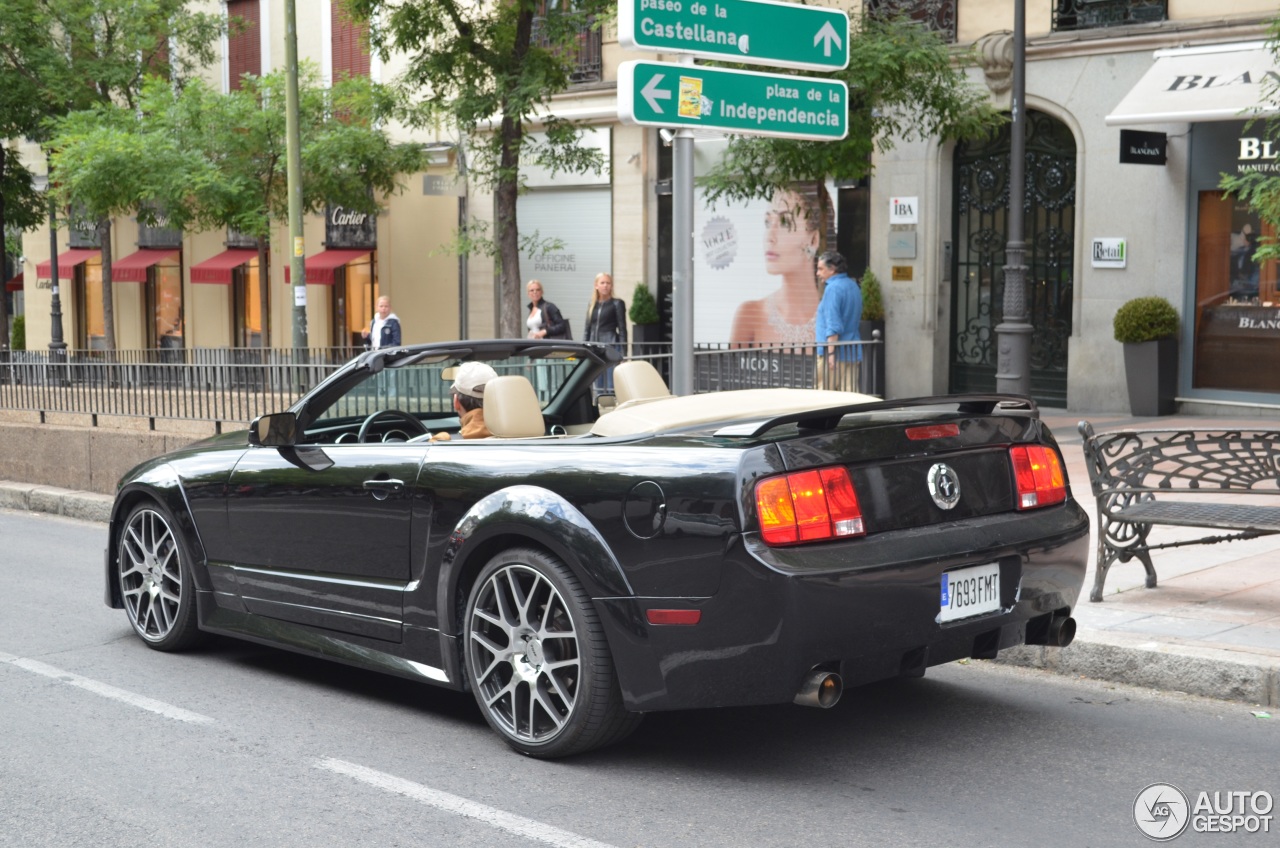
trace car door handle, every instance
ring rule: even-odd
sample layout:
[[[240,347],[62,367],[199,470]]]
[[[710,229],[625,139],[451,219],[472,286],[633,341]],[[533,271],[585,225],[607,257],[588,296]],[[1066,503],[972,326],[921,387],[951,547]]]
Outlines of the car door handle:
[[[398,494],[404,491],[405,485],[403,481],[396,479],[380,479],[376,480],[366,480],[363,484],[364,489],[371,491],[375,499],[380,500],[384,500],[392,494]]]

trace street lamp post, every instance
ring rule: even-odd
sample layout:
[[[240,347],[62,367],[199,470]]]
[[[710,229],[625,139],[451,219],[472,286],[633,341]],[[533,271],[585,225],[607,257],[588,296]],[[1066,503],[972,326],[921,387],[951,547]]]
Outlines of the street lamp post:
[[[1025,106],[1025,0],[1014,0],[1014,50],[1012,76],[1009,193],[1006,260],[1004,268],[1003,321],[996,327],[997,347],[996,387],[998,392],[1021,395],[1030,395],[1030,347],[1033,328],[1028,322],[1024,229],[1026,111]]]
[[[52,187],[52,162],[48,159],[48,175],[45,188],[48,195],[48,219],[50,234],[51,298],[51,331],[49,347],[51,362],[60,362],[65,359],[67,346],[64,340],[62,311],[60,296],[57,231],[56,201]]]

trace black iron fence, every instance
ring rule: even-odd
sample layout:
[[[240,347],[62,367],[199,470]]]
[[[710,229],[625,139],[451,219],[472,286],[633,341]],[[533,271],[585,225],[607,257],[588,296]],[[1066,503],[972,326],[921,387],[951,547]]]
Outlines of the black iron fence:
[[[56,355],[46,351],[11,351],[0,362],[0,410],[207,421],[240,425],[264,413],[283,410],[349,359],[353,351],[344,348],[290,349],[235,348],[197,349],[166,350],[68,351]],[[816,346],[737,347],[727,344],[697,346],[693,360],[696,393],[746,388],[788,387],[793,388],[835,387],[830,358],[817,355]],[[831,348],[861,351],[860,377],[856,390],[883,396],[883,341],[878,338],[869,341],[837,344]],[[632,352],[652,361],[670,384],[671,343],[652,343]],[[405,387],[405,396],[424,394]]]

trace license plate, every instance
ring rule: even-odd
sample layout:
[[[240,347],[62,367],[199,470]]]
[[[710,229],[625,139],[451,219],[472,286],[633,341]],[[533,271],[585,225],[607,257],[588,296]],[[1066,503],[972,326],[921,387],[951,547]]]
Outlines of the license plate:
[[[938,622],[949,622],[1000,610],[1000,570],[998,562],[944,572],[941,578],[941,610]]]

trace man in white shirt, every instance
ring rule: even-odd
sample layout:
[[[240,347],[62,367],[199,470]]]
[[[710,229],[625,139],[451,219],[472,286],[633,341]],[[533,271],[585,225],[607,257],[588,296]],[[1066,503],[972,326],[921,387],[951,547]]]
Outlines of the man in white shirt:
[[[377,302],[376,311],[369,330],[363,333],[366,345],[376,350],[381,348],[398,346],[402,343],[400,322],[398,318],[392,311],[389,296],[380,296]]]

